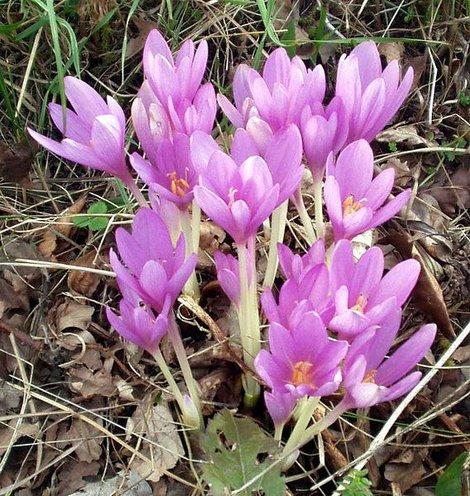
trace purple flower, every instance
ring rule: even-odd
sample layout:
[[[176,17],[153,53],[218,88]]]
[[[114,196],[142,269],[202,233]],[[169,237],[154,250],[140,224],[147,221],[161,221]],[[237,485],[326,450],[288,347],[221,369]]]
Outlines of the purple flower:
[[[373,179],[373,152],[366,140],[360,140],[347,146],[340,154],[335,164],[331,154],[328,160],[327,169],[328,176],[325,182],[324,193],[326,207],[332,225],[335,240],[344,239],[351,239],[357,235],[377,226],[392,218],[407,202],[411,195],[411,190],[407,190],[401,193],[392,200],[384,204],[391,192],[394,181],[394,169],[390,168],[385,170]]]
[[[276,323],[271,324],[269,330],[269,351],[261,350],[255,360],[255,367],[259,375],[274,392],[285,393],[289,392],[298,398],[305,396],[325,396],[331,394],[337,390],[342,379],[339,364],[346,354],[348,346],[346,341],[334,341],[329,338],[325,327],[320,317],[314,312],[306,312],[296,325],[288,329]]]
[[[140,208],[133,221],[131,233],[121,227],[116,230],[116,241],[119,254],[126,267],[122,264],[114,251],[110,250],[110,261],[115,272],[118,284],[125,297],[129,290],[137,294],[147,304],[161,312],[167,299],[173,304],[196,265],[196,254],[192,254],[185,261],[185,239],[183,233],[179,237],[174,247],[168,228],[162,218],[153,210],[146,208]]]
[[[337,243],[332,256],[330,271],[330,289],[335,301],[335,314],[329,323],[329,328],[339,334],[342,339],[353,339],[361,332],[372,326],[381,324],[390,312],[397,311],[407,299],[416,283],[420,270],[420,264],[416,260],[410,259],[396,265],[383,278],[384,262],[384,257],[380,248],[374,247],[367,250],[356,263],[350,241],[342,240]]]
[[[389,63],[383,71],[379,54],[375,42],[370,41],[359,44],[348,56],[342,55],[338,64],[336,84],[336,95],[342,99],[349,124],[347,144],[362,138],[370,142],[379,133],[392,118],[410,91],[413,79],[413,69],[409,68],[400,84],[400,68],[397,60]]]
[[[264,394],[265,405],[273,421],[274,425],[283,425],[290,417],[296,404],[297,400],[296,396],[290,392],[274,391],[270,392],[266,391]]]
[[[332,151],[335,156],[340,151],[344,144],[348,133],[348,125],[346,116],[342,102],[339,97],[335,97],[325,109],[319,102],[310,106],[305,107],[301,116],[301,124],[300,128],[302,133],[303,146],[308,165],[315,180],[322,180],[328,156]]]
[[[258,115],[269,124],[274,132],[292,123],[299,124],[302,111],[305,106],[323,100],[326,88],[325,75],[322,67],[318,66],[313,70],[307,70],[302,60],[298,57],[290,59],[285,49],[279,47],[269,55],[265,63],[262,76],[252,69],[243,64],[238,66],[233,83],[234,107],[225,96],[218,95],[219,104],[226,115],[236,127],[245,127],[250,117]]]
[[[119,305],[121,315],[119,316],[107,306],[106,313],[108,320],[114,329],[125,339],[153,354],[155,353],[161,340],[168,330],[172,302],[170,297],[166,297],[161,313],[156,316],[154,312],[149,308],[143,305],[136,299],[122,299]]]
[[[168,114],[174,131],[189,134],[198,129],[207,132],[211,132],[217,108],[215,93],[211,83],[201,85],[207,62],[208,50],[207,42],[203,39],[196,50],[193,42],[189,40],[185,41],[174,58],[164,38],[157,30],[152,30],[149,35],[145,45],[143,57],[144,72],[148,82],[158,101]]]
[[[185,210],[189,204],[193,199],[193,189],[198,180],[198,175],[193,166],[190,153],[190,139],[187,135],[181,134],[175,134],[172,140],[166,139],[160,142],[155,154],[155,162],[143,159],[138,153],[133,153],[130,158],[131,165],[136,171],[145,183],[162,198],[174,203],[182,210]]]
[[[219,225],[227,231],[239,245],[255,235],[257,230],[264,220],[269,216],[279,203],[279,184],[274,184],[271,173],[265,161],[260,156],[251,156],[238,166],[232,158],[220,151],[215,151],[211,156],[205,169],[201,171],[200,184],[194,188],[195,200],[204,212]]]
[[[86,167],[106,172],[120,178],[124,183],[129,184],[133,181],[126,164],[124,144],[125,138],[125,117],[123,111],[119,105],[112,97],[108,96],[106,103],[97,92],[87,84],[75,77],[67,76],[64,80],[66,95],[74,110],[66,109],[64,117],[62,106],[51,102],[48,106],[51,118],[56,126],[64,135],[63,141],[57,142],[38,133],[28,128],[30,135],[41,145],[50,151],[64,158],[78,163]]]
[[[424,356],[430,348],[436,333],[436,324],[430,324],[424,326],[396,350],[389,358],[384,359],[397,333],[400,322],[400,318],[386,321],[376,330],[370,330],[354,341],[348,353],[343,371],[344,379],[343,384],[346,389],[345,403],[351,408],[365,408],[381,402],[390,401],[402,396],[412,389],[419,381],[421,377],[421,372],[414,372],[408,374]]]
[[[292,278],[298,281],[302,279],[309,269],[325,263],[325,247],[323,239],[320,239],[313,243],[305,255],[294,254],[286,245],[278,242],[278,251],[279,261],[282,273],[285,279],[289,279]]]

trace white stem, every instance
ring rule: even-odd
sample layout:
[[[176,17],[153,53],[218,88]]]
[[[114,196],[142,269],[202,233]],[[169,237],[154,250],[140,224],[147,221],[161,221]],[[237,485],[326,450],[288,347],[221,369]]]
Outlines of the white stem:
[[[323,209],[322,186],[323,188],[322,178],[318,179],[314,179],[314,197],[315,219],[315,227],[317,238],[320,238],[324,236],[324,230]]]
[[[201,221],[201,210],[199,206],[193,200],[192,207],[192,217],[191,222],[192,234],[193,248],[193,252],[197,254],[199,250],[200,237]]]
[[[301,192],[300,187],[299,188],[293,197],[293,201],[298,212],[300,218],[305,230],[307,240],[311,245],[316,239],[311,219],[306,209]]]
[[[168,335],[172,344],[186,384],[191,399],[198,413],[199,419],[199,426],[202,426],[202,415],[199,394],[199,389],[192,373],[190,365],[185,351],[183,342],[181,338],[180,331],[173,316],[172,315]]]
[[[237,244],[239,264],[240,282],[240,309],[238,313],[239,317],[240,334],[244,360],[247,365],[252,369],[254,365],[254,359],[257,355],[260,349],[260,332],[257,291],[255,276],[255,262],[254,239],[250,239],[247,244]],[[245,404],[248,406],[254,406],[258,399],[260,391],[260,387],[256,380],[250,375],[246,374],[243,379],[245,394]],[[249,273],[252,277],[250,282]]]
[[[170,391],[174,396],[176,400],[181,411],[183,412],[184,408],[184,402],[182,393],[179,389],[177,384],[173,377],[173,375],[168,366],[160,350],[159,347],[153,356],[155,360],[163,375],[168,383]]]
[[[287,217],[288,204],[288,200],[282,204],[273,212],[272,217],[270,238],[268,258],[263,287],[272,287],[276,275],[278,264],[278,255],[277,244],[283,241]]]
[[[141,207],[148,207],[148,203],[144,196],[134,181],[131,179],[130,181],[126,183],[126,185],[129,189]]]
[[[181,223],[181,227],[185,237],[186,249],[186,259],[193,253],[198,253],[197,248],[195,251],[195,238],[197,238],[197,244],[199,244],[199,229],[195,235],[194,226],[194,221],[192,222],[188,209],[187,211],[182,212],[180,217]],[[184,287],[183,292],[197,301],[200,299],[200,291],[195,271],[194,269]],[[199,219],[200,217],[200,209],[199,211]]]

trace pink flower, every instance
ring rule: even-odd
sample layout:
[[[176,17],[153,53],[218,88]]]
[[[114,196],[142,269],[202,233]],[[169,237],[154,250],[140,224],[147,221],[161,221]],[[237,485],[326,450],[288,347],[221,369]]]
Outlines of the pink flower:
[[[318,102],[304,108],[301,117],[301,129],[304,153],[307,159],[307,164],[310,169],[315,180],[322,180],[328,156],[332,151],[335,156],[342,148],[348,135],[348,123],[342,102],[339,97],[335,97],[326,108]]]
[[[421,377],[421,372],[414,372],[408,374],[424,356],[430,348],[436,333],[436,324],[430,324],[424,326],[396,350],[389,358],[385,358],[398,331],[400,319],[386,321],[376,330],[371,330],[365,333],[354,341],[345,360],[343,385],[346,389],[345,403],[351,408],[365,408],[383,402],[390,401],[404,395],[418,383]]]
[[[133,220],[131,233],[121,227],[116,230],[116,241],[119,254],[126,267],[122,264],[114,251],[110,250],[110,262],[115,272],[119,287],[124,296],[128,295],[130,291],[137,294],[148,305],[161,312],[168,297],[173,304],[196,265],[196,254],[192,254],[185,261],[185,239],[183,233],[179,237],[174,247],[168,228],[162,218],[153,210],[146,208],[140,208]]]
[[[400,68],[397,60],[391,61],[383,71],[379,53],[375,42],[367,41],[356,46],[349,55],[342,55],[338,64],[336,84],[336,95],[342,99],[349,124],[347,144],[362,138],[370,142],[379,133],[392,118],[402,104],[409,92],[413,81],[413,69],[409,68],[400,84]]]
[[[64,135],[63,141],[57,142],[38,133],[28,128],[30,135],[41,145],[50,151],[64,158],[90,168],[106,172],[119,178],[126,184],[132,183],[132,178],[126,165],[124,144],[125,138],[125,117],[123,111],[119,105],[112,97],[108,96],[106,103],[97,92],[87,84],[75,77],[67,76],[64,80],[66,95],[74,110],[66,109],[64,116],[62,106],[51,102],[48,106],[51,118],[56,126]]]
[[[380,248],[374,247],[367,250],[357,262],[354,259],[351,243],[345,239],[336,244],[332,257],[330,271],[330,290],[335,302],[335,314],[329,323],[329,328],[338,333],[341,338],[350,340],[369,327],[382,324],[385,318],[390,318],[391,313],[397,313],[408,298],[418,278],[420,270],[420,263],[412,259],[399,263],[383,277],[384,263],[384,257]]]
[[[273,421],[274,425],[283,425],[290,417],[297,402],[297,397],[290,392],[276,391],[271,392],[265,391],[264,398],[266,407]]]
[[[155,353],[161,340],[168,330],[172,302],[170,297],[166,297],[161,313],[156,316],[154,312],[149,308],[143,305],[136,299],[122,299],[119,305],[121,315],[119,316],[107,306],[106,313],[109,322],[120,335],[125,339],[132,342],[152,354]]]
[[[273,178],[266,162],[260,156],[251,156],[238,166],[231,157],[220,151],[215,151],[210,157],[208,164],[201,173],[200,184],[194,188],[195,200],[205,213],[232,236],[236,243],[242,244],[255,235],[262,222],[269,216],[279,203],[279,185],[273,183]]]
[[[236,127],[244,127],[250,117],[258,115],[269,124],[273,131],[279,130],[292,123],[299,124],[302,111],[305,106],[323,100],[326,88],[325,75],[322,67],[318,66],[313,70],[307,70],[302,60],[298,57],[290,59],[285,49],[279,48],[271,53],[265,62],[262,77],[254,70],[244,65],[240,65],[237,69],[233,85],[233,90],[235,105],[234,107],[226,97],[219,95],[218,100],[223,111]]]
[[[255,360],[255,367],[259,375],[274,392],[285,393],[290,393],[297,398],[305,396],[325,396],[331,394],[337,390],[342,380],[339,364],[346,354],[348,346],[347,342],[331,340],[321,319],[315,312],[306,312],[294,327],[286,328],[276,323],[271,324],[269,330],[269,351],[261,350]]]
[[[217,273],[217,278],[222,289],[234,305],[238,308],[240,305],[240,279],[239,264],[236,258],[229,254],[225,254],[220,251],[217,251],[214,256]],[[249,284],[251,284],[253,279],[253,275],[250,271],[249,278]],[[248,265],[250,268],[253,264],[249,263]]]
[[[166,139],[161,141],[156,151],[154,161],[149,161],[144,159],[137,153],[133,153],[130,158],[131,165],[146,184],[161,197],[177,205],[181,210],[185,210],[193,198],[193,189],[198,180],[199,176],[193,166],[190,154],[190,139],[187,135],[181,134],[175,134],[172,140]]]
[[[298,281],[302,279],[309,269],[325,263],[325,247],[323,239],[319,239],[311,245],[308,252],[303,255],[295,254],[285,245],[281,243],[278,243],[278,251],[279,261],[282,273],[285,279],[289,279],[292,278]]]
[[[201,85],[207,62],[208,50],[207,42],[203,39],[196,50],[193,42],[189,40],[185,41],[174,58],[165,40],[158,30],[152,30],[149,35],[145,45],[143,57],[144,72],[148,82],[158,101],[166,112],[174,132],[189,134],[198,129],[207,132],[211,132],[217,108],[214,89],[210,83]]]
[[[391,192],[394,181],[394,169],[390,168],[385,170],[373,179],[373,152],[366,140],[360,140],[347,146],[340,154],[335,164],[331,154],[327,165],[327,178],[325,182],[324,193],[326,207],[332,225],[335,240],[344,239],[352,239],[357,235],[381,224],[393,217],[407,202],[411,195],[411,190],[407,190],[401,193],[392,200],[384,204]]]

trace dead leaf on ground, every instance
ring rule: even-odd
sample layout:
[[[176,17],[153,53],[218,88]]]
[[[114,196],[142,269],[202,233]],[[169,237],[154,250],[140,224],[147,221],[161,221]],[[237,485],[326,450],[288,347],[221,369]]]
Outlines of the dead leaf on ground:
[[[213,262],[212,260],[216,251],[220,248],[226,237],[225,231],[211,221],[205,220],[201,222],[200,231],[200,238],[198,260],[198,267],[203,268],[213,267]]]
[[[45,230],[41,241],[38,245],[38,249],[41,254],[47,258],[51,258],[58,248],[59,241],[70,236],[71,231],[73,227],[73,215],[78,214],[83,210],[86,202],[87,195],[83,195],[69,207],[61,213],[57,221]]]
[[[401,61],[404,53],[404,47],[403,43],[399,42],[392,42],[388,43],[379,43],[378,48],[380,54],[386,58],[387,64],[394,60]]]
[[[96,460],[90,463],[86,462],[78,462],[75,460],[69,458],[61,468],[58,474],[59,483],[57,487],[57,493],[61,496],[68,496],[80,489],[86,486],[87,482],[84,478],[96,476],[100,469],[100,465]]]
[[[153,30],[157,28],[157,23],[153,21],[139,17],[133,17],[133,21],[138,31],[138,35],[135,37],[130,39],[127,44],[127,48],[125,58],[128,59],[142,51],[149,33]]]
[[[28,177],[33,165],[35,154],[37,153],[38,147],[37,143],[26,137],[21,141],[10,146],[6,143],[0,140],[0,176],[7,181],[27,185],[23,183]]]
[[[104,440],[99,431],[89,424],[77,418],[73,418],[71,426],[64,437],[64,440],[70,440],[72,446],[78,445],[74,452],[79,461],[91,463],[93,461],[100,459],[102,452],[101,444]],[[98,423],[102,423],[98,416],[93,419]]]
[[[402,492],[406,491],[416,484],[425,476],[426,472],[422,461],[425,454],[418,451],[409,449],[400,454],[398,457],[385,465],[384,475],[387,480],[398,485]]]
[[[32,438],[36,438],[39,433],[39,426],[25,421],[18,423],[17,419],[13,419],[5,424],[4,423],[5,427],[0,428],[0,457],[5,453],[7,448],[10,444],[12,445],[20,438],[24,436]]]
[[[403,125],[405,126],[393,127],[389,128],[381,132],[376,138],[376,141],[390,143],[389,142],[401,143],[405,143],[409,145],[419,145],[429,147],[435,146],[435,143],[419,135],[417,130],[414,125]]]
[[[20,403],[23,396],[22,392],[19,390],[10,386],[9,384],[3,381],[0,381],[0,413],[4,414],[9,411],[18,407]]]
[[[129,474],[126,470],[126,473],[122,473],[114,477],[107,479],[94,482],[89,482],[78,492],[74,492],[71,496],[113,496],[117,495],[130,496],[151,496],[154,494],[150,485],[140,477],[137,473],[132,471]]]
[[[110,397],[116,394],[116,386],[111,373],[104,368],[95,372],[91,371],[86,367],[74,367],[69,369],[70,383],[70,388],[81,395],[86,398],[90,398],[94,396],[99,396]]]
[[[96,290],[100,282],[100,276],[97,274],[92,272],[75,270],[71,270],[68,275],[67,282],[69,289],[74,292],[89,297],[91,297]],[[97,255],[96,251],[94,248],[93,250],[79,258],[73,263],[73,265],[82,267],[95,268],[94,262]]]
[[[133,458],[129,468],[135,471],[142,477],[156,483],[166,471],[174,468],[184,452],[177,428],[166,403],[154,404],[154,394],[148,394],[139,404],[131,418],[127,420],[126,428],[128,441],[132,438],[132,434],[139,434],[148,440],[143,442],[139,451],[152,462],[147,462],[137,457]]]
[[[391,167],[395,170],[395,178],[394,183],[396,187],[405,187],[409,182],[413,175],[408,165],[408,161],[403,161],[396,157],[391,157],[385,164],[384,170]]]
[[[442,290],[438,282],[426,263],[416,244],[411,237],[405,230],[401,229],[400,231],[394,230],[384,239],[396,247],[404,258],[413,258],[419,262],[421,266],[421,271],[416,285],[412,294],[414,302],[424,312],[430,315],[443,335],[452,341],[455,337],[455,333],[452,326],[445,301],[444,302]]]
[[[450,177],[450,186],[444,186],[432,187],[429,192],[439,203],[440,206],[444,212],[450,215],[455,214],[456,208],[464,210],[470,209],[470,171],[466,167],[461,167]]]
[[[77,328],[83,330],[87,329],[91,321],[92,316],[94,312],[94,308],[88,305],[83,305],[69,299],[67,299],[51,310],[51,315],[52,321],[55,325],[57,332],[61,332],[66,329],[71,328]]]

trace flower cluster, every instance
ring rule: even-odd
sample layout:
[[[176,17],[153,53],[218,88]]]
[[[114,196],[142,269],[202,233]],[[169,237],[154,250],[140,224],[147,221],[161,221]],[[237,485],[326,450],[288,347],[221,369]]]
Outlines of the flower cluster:
[[[108,308],[109,323],[123,336],[154,355],[187,421],[200,426],[200,402],[172,309],[181,290],[198,298],[196,270],[201,210],[228,233],[236,246],[238,255],[215,253],[217,279],[238,313],[243,358],[249,367],[254,367],[269,389],[264,400],[277,428],[286,422],[298,403],[299,419],[287,446],[291,448],[308,441],[307,427],[313,412],[305,408],[309,401],[337,392],[343,395],[337,413],[349,408],[364,407],[397,398],[413,388],[421,374],[412,370],[430,348],[437,327],[425,325],[388,357],[400,327],[402,308],[416,283],[420,267],[416,260],[403,261],[384,275],[384,256],[378,247],[371,247],[358,259],[354,258],[352,239],[394,217],[412,196],[408,189],[393,197],[394,171],[388,168],[374,176],[374,157],[369,143],[390,121],[410,91],[413,78],[412,68],[401,78],[397,60],[382,68],[376,44],[365,41],[339,60],[333,97],[326,99],[326,73],[321,65],[309,69],[299,57],[290,58],[282,47],[268,55],[261,73],[243,63],[237,68],[233,83],[233,103],[221,93],[216,97],[212,83],[203,81],[209,54],[207,42],[185,41],[175,55],[157,29],[149,34],[143,53],[144,81],[131,107],[132,122],[141,150],[130,154],[129,163],[148,187],[152,210],[136,185],[126,162],[124,111],[111,96],[105,101],[90,86],[74,77],[65,78],[66,94],[74,110],[50,103],[50,116],[64,137],[59,143],[30,129],[31,135],[43,146],[59,156],[120,178],[142,205],[133,220],[131,233],[120,227],[116,232],[117,253],[111,251],[110,258],[122,296],[119,316]],[[256,237],[262,224],[270,239],[261,305],[269,322],[268,349],[262,350],[257,288]],[[283,243],[289,200],[297,208],[310,249],[304,256],[294,253]],[[190,396],[182,395],[161,354],[158,343],[167,334],[173,344]],[[235,128],[229,149],[211,136],[218,104]],[[312,172],[315,207],[314,224],[303,202],[301,180],[306,167]],[[261,387],[251,373],[243,377],[246,405],[254,404]],[[331,246],[325,246],[323,209],[325,205],[333,235]],[[284,280],[277,296],[271,290],[279,263]]]

